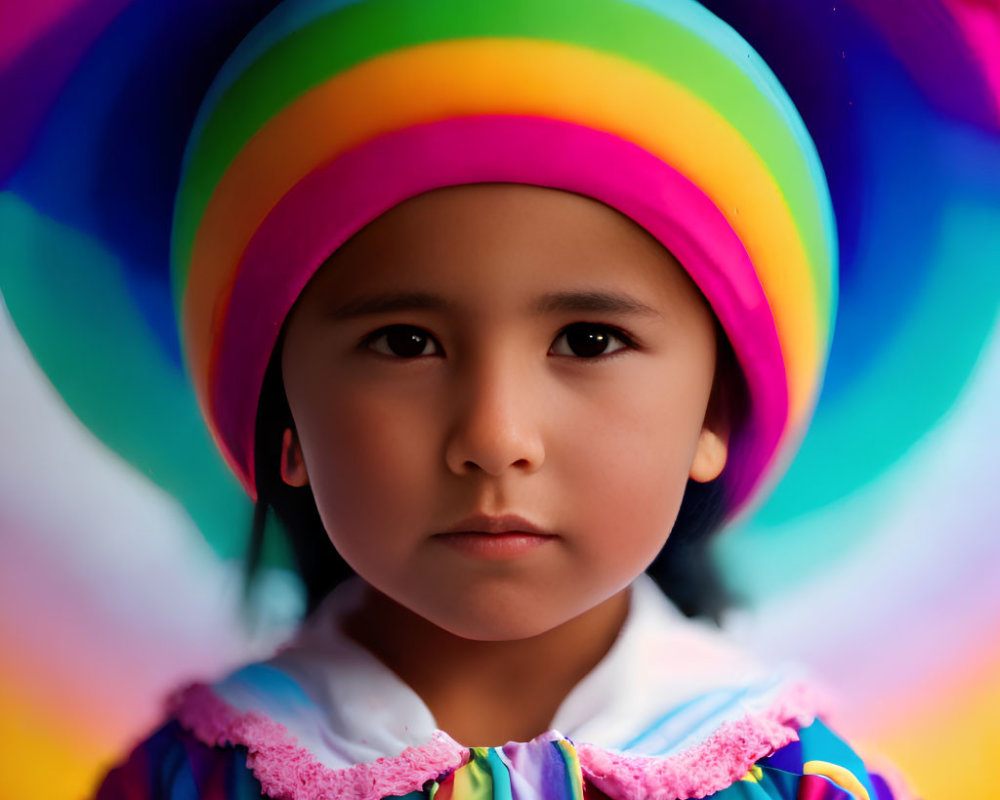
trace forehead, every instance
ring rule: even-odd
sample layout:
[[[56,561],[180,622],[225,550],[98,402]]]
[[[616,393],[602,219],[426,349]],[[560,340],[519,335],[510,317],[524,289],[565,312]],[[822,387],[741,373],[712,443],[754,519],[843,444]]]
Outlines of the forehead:
[[[599,290],[615,287],[651,300],[703,304],[702,296],[673,256],[652,235],[624,214],[590,197],[551,188],[511,183],[484,183],[442,188],[410,198],[376,218],[336,251],[320,269],[301,299],[309,303],[309,296],[342,297],[368,290],[443,291],[457,298],[484,293],[499,303],[501,294],[543,292],[556,287]]]
[[[344,259],[363,251],[367,256],[392,255],[440,257],[495,252],[502,254],[512,248],[533,249],[548,258],[562,254],[578,255],[594,250],[632,253],[643,252],[661,257],[665,250],[649,233],[620,212],[592,198],[558,189],[515,183],[483,183],[441,188],[410,198],[378,217],[358,233],[338,251],[337,258]]]

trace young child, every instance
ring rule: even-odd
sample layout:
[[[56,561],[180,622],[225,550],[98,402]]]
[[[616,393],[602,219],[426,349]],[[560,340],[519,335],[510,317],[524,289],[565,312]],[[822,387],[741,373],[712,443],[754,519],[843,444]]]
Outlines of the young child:
[[[708,561],[708,538],[773,485],[805,430],[822,376],[836,294],[836,235],[829,192],[813,142],[775,76],[735,32],[695,2],[380,0],[284,2],[245,38],[214,81],[190,133],[173,217],[172,266],[182,300],[183,342],[191,379],[215,441],[257,505],[257,533],[272,508],[291,535],[312,611],[294,639],[271,659],[176,693],[166,722],[107,775],[97,798],[532,798],[901,798],[906,793],[870,767],[826,725],[823,698],[795,668],[761,663],[691,616],[718,617],[725,603]]]
[[[762,665],[672,605],[644,572],[663,550],[665,585],[694,615],[719,613],[703,554],[707,533],[748,503],[791,450],[813,403],[827,345],[835,256],[831,203],[811,140],[771,73],[732,32],[693,3],[658,7],[599,1],[573,10],[549,0],[529,4],[297,3],[278,10],[248,37],[216,81],[194,127],[174,215],[174,266],[184,294],[184,333],[191,374],[215,438],[258,505],[258,531],[272,506],[293,536],[314,609],[297,637],[272,659],[176,694],[171,718],[106,779],[97,797],[468,797],[900,797],[823,723],[821,699],[795,671]]]

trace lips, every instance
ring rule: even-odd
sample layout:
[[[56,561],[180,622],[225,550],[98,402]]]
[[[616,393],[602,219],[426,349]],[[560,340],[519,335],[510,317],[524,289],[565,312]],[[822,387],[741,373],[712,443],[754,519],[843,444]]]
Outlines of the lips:
[[[528,520],[515,514],[509,514],[498,516],[493,516],[482,514],[476,514],[462,519],[440,533],[444,534],[459,533],[505,534],[512,533],[519,533],[532,534],[540,536],[553,536],[556,535],[532,523]]]
[[[443,532],[434,535],[434,539],[468,557],[486,560],[507,560],[523,555],[542,547],[559,537],[519,516],[511,514],[499,516],[478,514],[463,519]]]

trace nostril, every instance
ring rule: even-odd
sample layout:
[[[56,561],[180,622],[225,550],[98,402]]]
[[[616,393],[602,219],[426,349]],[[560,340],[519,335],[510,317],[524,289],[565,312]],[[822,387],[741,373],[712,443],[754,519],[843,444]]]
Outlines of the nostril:
[[[498,379],[477,381],[474,386],[464,386],[452,396],[454,417],[445,442],[445,459],[449,469],[456,474],[485,473],[495,477],[512,468],[522,472],[538,467],[543,457],[542,433],[527,397],[529,393],[523,383]]]

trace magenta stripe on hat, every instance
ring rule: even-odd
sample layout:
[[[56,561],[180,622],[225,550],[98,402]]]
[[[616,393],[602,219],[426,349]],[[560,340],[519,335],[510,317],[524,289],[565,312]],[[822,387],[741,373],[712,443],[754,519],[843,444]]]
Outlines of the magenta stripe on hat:
[[[788,407],[787,377],[772,314],[746,250],[715,204],[692,182],[640,146],[614,135],[562,120],[521,115],[485,115],[446,119],[387,133],[345,153],[309,174],[281,199],[258,228],[242,258],[213,360],[209,402],[218,440],[239,475],[253,498],[255,416],[266,366],[286,315],[316,270],[343,243],[373,219],[407,199],[437,188],[471,183],[504,182],[544,186],[586,195],[622,212],[653,235],[676,256],[708,300],[731,341],[746,378],[752,403],[749,420],[733,447],[725,475],[730,509],[748,496],[774,454],[786,426]]]

